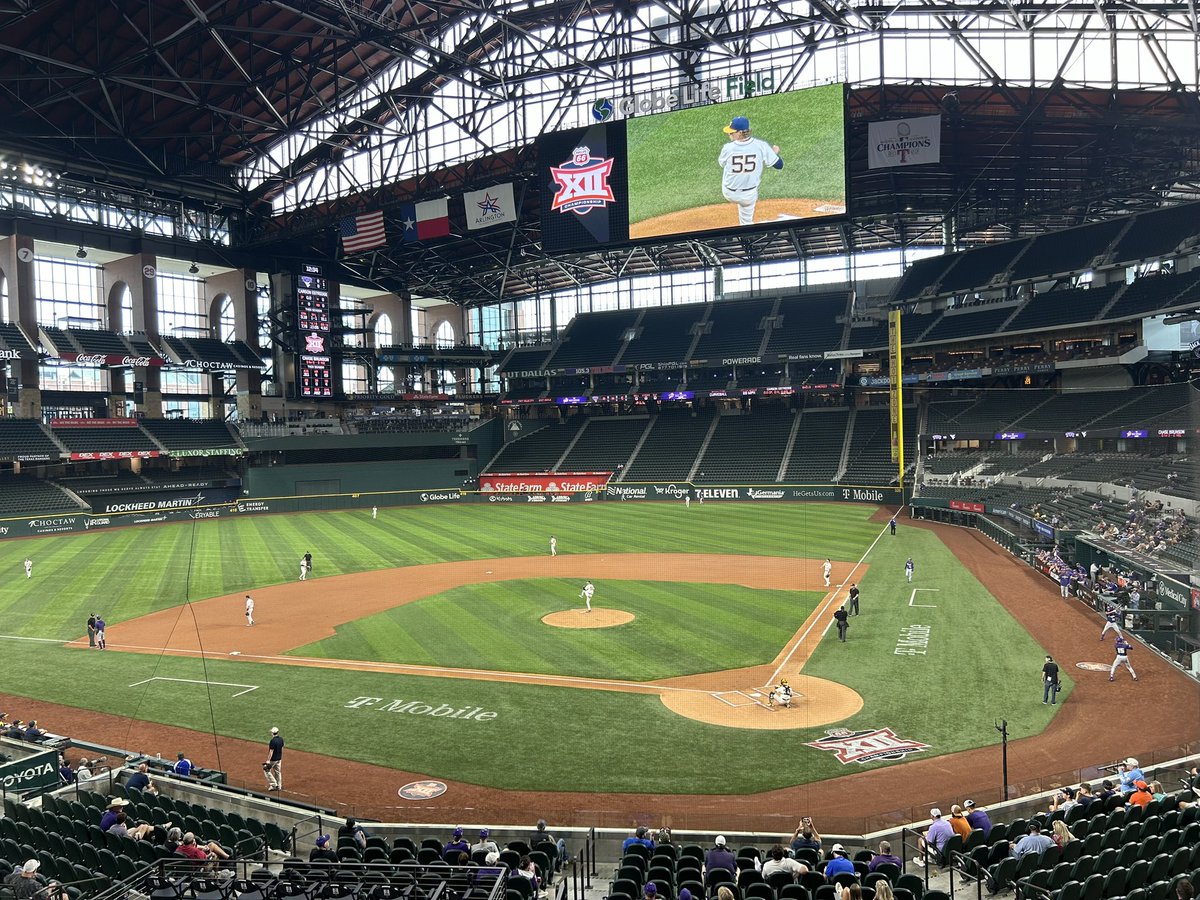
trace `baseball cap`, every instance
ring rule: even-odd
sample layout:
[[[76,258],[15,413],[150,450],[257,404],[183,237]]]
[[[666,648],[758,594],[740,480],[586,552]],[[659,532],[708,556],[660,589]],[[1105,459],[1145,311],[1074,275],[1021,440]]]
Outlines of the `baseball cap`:
[[[461,838],[464,832],[463,828],[460,826],[455,828],[453,835],[456,838]]]
[[[279,730],[277,727],[272,727],[269,731],[273,734],[278,734]]]
[[[693,896],[688,888],[682,888],[680,891],[678,896],[679,900],[692,900],[692,896]]]
[[[30,859],[25,862],[22,867],[22,873],[31,874],[37,871],[40,866],[40,862],[35,859]]]
[[[650,882],[645,885],[645,893],[651,895],[655,895],[657,892],[657,886],[652,882]]]
[[[723,129],[726,134],[732,134],[736,132],[750,130],[750,124],[748,118],[743,116],[737,116],[732,119],[729,125]]]
[[[480,830],[479,835],[480,838],[483,839],[487,838],[489,835],[489,829],[484,828]]]
[[[1135,787],[1144,790],[1148,787],[1147,783],[1143,780],[1136,780],[1134,783]]]
[[[837,843],[832,846],[831,851],[832,853],[846,855],[846,852],[842,844]]]
[[[1135,768],[1139,765],[1137,759],[1130,757],[1125,760],[1125,765],[1130,766]]]
[[[330,840],[330,835],[320,835],[315,842],[318,847],[325,847],[329,844]]]
[[[934,818],[939,818],[942,814],[940,808],[934,808],[930,809],[930,816]]]
[[[715,846],[726,846],[726,838],[722,835],[718,835],[715,840]]]
[[[963,803],[964,808],[974,808],[975,804],[973,800],[969,799]]]

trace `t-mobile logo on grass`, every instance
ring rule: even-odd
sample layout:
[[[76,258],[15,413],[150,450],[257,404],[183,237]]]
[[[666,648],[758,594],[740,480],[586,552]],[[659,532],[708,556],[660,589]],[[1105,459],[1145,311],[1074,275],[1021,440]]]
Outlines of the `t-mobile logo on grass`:
[[[345,703],[345,708],[356,709],[370,708],[379,711],[479,721],[489,721],[497,718],[498,712],[486,711],[480,707],[465,707],[457,709],[451,705],[441,704],[436,707],[420,701],[392,700],[386,702],[384,698],[359,696]]]

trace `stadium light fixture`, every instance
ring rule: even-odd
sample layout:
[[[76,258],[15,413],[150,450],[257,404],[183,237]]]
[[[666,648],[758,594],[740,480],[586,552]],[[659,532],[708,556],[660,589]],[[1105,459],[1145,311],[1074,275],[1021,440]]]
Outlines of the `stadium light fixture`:
[[[85,259],[88,254],[86,249],[82,245],[78,247],[75,256],[80,259]]]

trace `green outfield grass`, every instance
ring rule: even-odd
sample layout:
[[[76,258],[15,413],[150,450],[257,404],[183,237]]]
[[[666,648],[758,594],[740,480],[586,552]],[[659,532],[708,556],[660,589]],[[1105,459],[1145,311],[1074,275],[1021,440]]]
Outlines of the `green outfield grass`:
[[[260,742],[272,723],[283,729],[290,747],[511,789],[708,793],[748,792],[817,781],[858,770],[803,744],[824,736],[826,727],[776,732],[706,726],[671,713],[653,696],[555,687],[116,653],[104,654],[4,638],[4,692]],[[612,503],[540,508],[473,506],[382,510],[377,522],[361,511],[277,516],[0,543],[2,633],[56,639],[78,637],[86,614],[96,606],[109,616],[112,640],[119,642],[120,620],[184,601],[288,579],[301,552],[312,550],[318,575],[431,561],[542,553],[552,532],[562,552],[724,552],[857,560],[882,531],[868,506],[829,504],[708,504],[685,512],[678,504]],[[827,633],[804,672],[848,684],[863,694],[865,708],[838,728],[891,728],[940,754],[996,742],[993,719],[1007,717],[1014,738],[1040,732],[1055,710],[1040,703],[1041,648],[974,579],[933,534],[903,527],[897,537],[881,536],[867,557],[862,615],[853,622],[846,645]],[[538,625],[536,641],[514,642],[511,634],[532,631],[542,589],[556,598],[548,608],[573,606],[577,584],[542,580],[461,589],[352,624],[317,649],[323,653],[391,658],[420,652],[438,662],[588,674],[620,667],[629,678],[702,669],[706,653],[719,667],[772,656],[814,600],[797,594],[664,583],[603,583],[596,605],[636,604],[650,628],[626,627],[575,635]],[[478,706],[497,715],[485,722],[397,712],[354,703],[364,697],[458,708]],[[913,624],[929,627],[926,655],[896,656],[901,630]],[[901,568],[908,554],[918,563],[915,587],[937,588],[916,600],[937,608],[912,608]],[[155,676],[253,684],[259,689],[234,699],[234,688],[144,680]],[[19,564],[27,553],[35,562],[35,579],[25,580]],[[460,616],[486,603],[495,615]],[[231,773],[235,781],[257,783],[257,773]],[[712,648],[711,633],[725,636],[724,647]],[[218,763],[196,752],[201,765]]]
[[[742,101],[627,119],[630,225],[661,215],[702,206],[726,202],[721,193],[721,171],[716,160],[728,137],[721,131],[733,116],[744,115],[750,119],[753,135],[779,147],[785,168],[764,173],[759,192],[760,198],[808,198],[845,202],[845,171],[842,85],[832,85],[813,89],[759,97]]]
[[[648,680],[756,665],[770,661],[821,599],[821,594],[758,590],[729,585],[604,580],[599,587],[593,605],[628,611],[637,617],[631,622],[605,630],[548,628],[539,622],[547,613],[581,607],[578,580],[534,579],[465,586],[341,626],[334,637],[296,649],[292,655],[342,659],[367,659],[403,663],[634,680]]]

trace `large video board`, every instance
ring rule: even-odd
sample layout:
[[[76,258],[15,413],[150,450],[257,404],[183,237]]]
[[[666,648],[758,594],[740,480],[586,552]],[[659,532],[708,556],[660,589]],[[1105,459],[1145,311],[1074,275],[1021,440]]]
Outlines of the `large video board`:
[[[841,83],[805,90],[740,99],[603,124],[545,136],[538,145],[543,239],[547,251],[579,249],[627,241],[748,228],[782,228],[801,221],[841,216],[847,213],[847,172],[845,152],[845,89]]]

